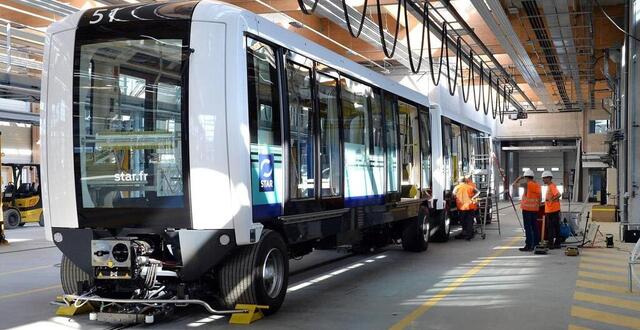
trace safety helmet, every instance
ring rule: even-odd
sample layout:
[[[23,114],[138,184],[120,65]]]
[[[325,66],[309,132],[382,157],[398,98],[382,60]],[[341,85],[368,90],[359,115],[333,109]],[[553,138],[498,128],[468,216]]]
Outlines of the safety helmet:
[[[542,178],[549,177],[553,178],[553,175],[551,171],[544,171],[541,176]]]
[[[533,171],[529,169],[526,169],[524,172],[523,176],[528,177],[534,177],[535,175]]]

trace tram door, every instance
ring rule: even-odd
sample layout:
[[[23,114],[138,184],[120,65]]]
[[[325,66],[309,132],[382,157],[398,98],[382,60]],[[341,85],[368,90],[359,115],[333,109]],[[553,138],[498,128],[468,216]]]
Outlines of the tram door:
[[[342,196],[340,126],[337,73],[326,70],[313,70],[314,62],[293,52],[287,52],[285,63],[286,90],[287,102],[286,110],[288,123],[285,137],[288,141],[287,160],[288,164],[287,187],[288,197],[285,206],[285,214],[291,214],[322,210],[326,205],[339,204]]]
[[[418,111],[417,107],[399,100],[398,105],[400,136],[400,151],[401,177],[402,199],[412,199],[420,197],[419,187],[420,183],[420,142]]]

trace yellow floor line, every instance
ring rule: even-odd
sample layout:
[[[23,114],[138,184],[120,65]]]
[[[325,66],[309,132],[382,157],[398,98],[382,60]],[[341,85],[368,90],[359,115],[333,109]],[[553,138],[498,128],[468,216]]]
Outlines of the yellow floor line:
[[[576,280],[576,286],[578,287],[598,290],[616,293],[627,294],[632,294],[628,290],[628,286],[621,286],[605,284],[595,282],[580,280]]]
[[[571,324],[568,326],[568,330],[593,330],[593,329],[585,327],[575,325]]]
[[[583,256],[593,257],[606,258],[625,260],[625,261],[629,259],[629,253],[620,251],[616,252],[610,252],[590,251],[592,250],[587,251],[583,250],[582,253]]]
[[[61,285],[54,285],[56,286],[52,286],[43,288],[34,289],[16,293],[5,295],[0,296],[0,300],[12,298],[16,297],[30,294],[35,293],[52,290],[61,288]]]
[[[6,275],[32,271],[44,269],[49,268],[53,268],[53,265],[49,265],[47,266],[41,266],[23,269],[16,270],[12,271],[4,272],[0,272],[0,276],[2,276]]]
[[[628,269],[627,267],[623,268],[619,268],[613,267],[606,265],[597,264],[586,262],[582,262],[579,264],[579,268],[587,270],[597,270],[603,272],[617,273],[622,274],[626,274],[628,273]]]
[[[613,313],[604,312],[592,309],[577,306],[573,306],[571,310],[571,316],[592,321],[614,325],[634,329],[640,329],[640,318],[631,317]]]
[[[401,320],[392,326],[389,330],[398,330],[403,329],[410,325],[414,321],[455,290],[467,280],[475,275],[492,262],[496,258],[505,253],[509,249],[499,249],[488,257],[479,262],[477,265],[458,278],[446,287],[438,292],[437,294],[427,300]],[[512,246],[517,243],[522,241],[522,237],[515,237],[508,242],[506,246]]]
[[[602,258],[588,257],[585,256],[581,257],[581,262],[596,263],[598,264],[609,265],[616,267],[626,267],[628,266],[628,262],[621,260],[614,260]]]
[[[591,303],[610,306],[625,309],[636,311],[640,311],[640,302],[623,299],[615,298],[607,296],[599,295],[576,291],[574,295],[574,299],[577,300]]]
[[[624,283],[628,283],[628,277],[623,275],[615,275],[604,273],[600,273],[585,271],[579,271],[577,276],[581,277],[595,279],[610,281]]]

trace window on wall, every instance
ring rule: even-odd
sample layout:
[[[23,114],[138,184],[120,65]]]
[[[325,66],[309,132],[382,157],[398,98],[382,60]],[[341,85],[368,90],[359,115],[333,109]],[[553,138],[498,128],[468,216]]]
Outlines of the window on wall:
[[[341,196],[341,181],[340,183],[342,165],[340,147],[339,132],[339,107],[337,93],[337,79],[318,72],[316,77],[317,81],[318,108],[320,123],[320,144],[319,148],[320,156],[321,186],[321,195],[325,197]]]
[[[278,78],[275,52],[270,46],[247,37],[247,48],[249,103],[249,113],[250,135],[251,143],[263,145],[281,145],[280,119],[280,110],[277,83]]]
[[[385,130],[387,169],[387,192],[399,192],[398,167],[398,153],[397,120],[398,122],[396,111],[397,106],[392,94],[385,93],[384,104]]]
[[[607,133],[609,125],[609,120],[590,120],[589,123],[589,133],[592,134],[603,134]]]
[[[314,197],[315,192],[314,157],[314,146],[313,123],[314,117],[311,87],[311,69],[287,60],[286,69],[289,114],[289,175],[290,195],[291,199],[310,198]]]

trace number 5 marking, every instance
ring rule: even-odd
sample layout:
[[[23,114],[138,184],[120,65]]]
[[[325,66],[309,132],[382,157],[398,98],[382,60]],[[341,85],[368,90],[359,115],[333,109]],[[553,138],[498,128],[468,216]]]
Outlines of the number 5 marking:
[[[93,19],[88,23],[92,24],[96,24],[100,22],[104,17],[104,16],[101,12],[108,10],[109,9],[98,9],[93,13],[92,17],[95,19]]]

